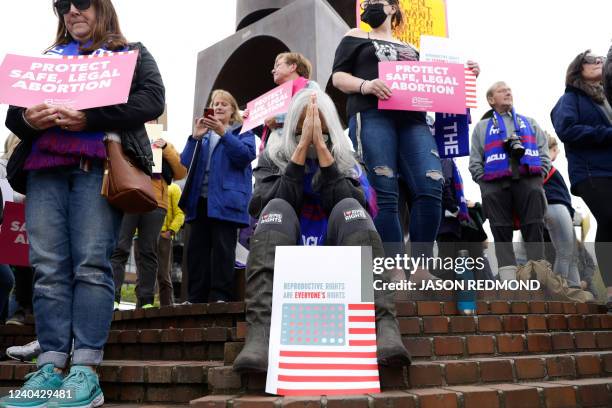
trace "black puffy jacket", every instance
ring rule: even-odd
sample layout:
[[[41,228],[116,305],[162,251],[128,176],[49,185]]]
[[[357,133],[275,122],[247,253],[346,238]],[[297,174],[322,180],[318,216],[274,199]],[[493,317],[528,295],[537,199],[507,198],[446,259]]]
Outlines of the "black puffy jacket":
[[[84,110],[87,120],[85,131],[112,131],[117,133],[121,136],[124,152],[133,159],[135,165],[151,176],[153,159],[150,142],[145,129],[144,124],[161,116],[165,107],[165,90],[159,70],[153,57],[141,43],[129,43],[129,50],[139,50],[138,58],[127,103]],[[28,126],[23,117],[23,107],[10,106],[7,113],[6,126],[25,143],[31,145],[32,141],[43,133]]]

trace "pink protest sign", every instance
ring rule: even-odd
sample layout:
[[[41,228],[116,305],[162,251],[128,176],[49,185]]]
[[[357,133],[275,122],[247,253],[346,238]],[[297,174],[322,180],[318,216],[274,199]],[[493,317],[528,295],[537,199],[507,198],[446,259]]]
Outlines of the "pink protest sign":
[[[90,56],[50,57],[52,56],[31,57],[7,54],[0,68],[0,102],[22,107],[28,107],[43,103],[66,106],[77,110],[119,104],[127,102],[137,57],[137,51],[130,51]]]
[[[249,117],[243,122],[242,132],[245,132],[263,124],[265,119],[271,116],[287,112],[291,102],[292,94],[293,81],[288,81],[252,101],[247,103],[247,108],[249,111]]]
[[[379,63],[379,78],[385,82],[392,92],[392,96],[387,100],[379,100],[378,105],[379,109],[421,111],[426,111],[457,114],[465,114],[466,106],[465,74],[464,65],[435,62],[383,62]]]
[[[29,266],[29,243],[26,230],[25,215],[25,205],[20,203],[6,202],[4,210],[4,217],[0,234],[0,264],[20,266]]]

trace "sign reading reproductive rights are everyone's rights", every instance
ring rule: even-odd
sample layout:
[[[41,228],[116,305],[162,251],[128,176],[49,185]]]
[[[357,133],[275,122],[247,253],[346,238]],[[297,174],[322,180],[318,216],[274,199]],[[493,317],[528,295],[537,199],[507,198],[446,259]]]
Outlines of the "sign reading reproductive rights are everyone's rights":
[[[7,54],[0,68],[0,102],[22,107],[29,107],[43,103],[66,106],[76,110],[127,103],[131,83],[138,54],[136,50],[116,53],[107,53],[99,55],[58,57],[52,56],[32,57]]]

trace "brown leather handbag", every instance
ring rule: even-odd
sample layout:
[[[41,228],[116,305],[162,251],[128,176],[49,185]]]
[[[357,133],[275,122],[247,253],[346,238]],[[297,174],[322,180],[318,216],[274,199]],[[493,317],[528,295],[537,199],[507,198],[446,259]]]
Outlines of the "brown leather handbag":
[[[157,202],[151,181],[151,177],[146,174],[140,169],[134,165],[124,153],[121,144],[115,141],[107,140],[106,142],[107,160],[106,160],[101,194],[106,198],[110,204],[125,213],[142,213],[149,212],[157,208]]]

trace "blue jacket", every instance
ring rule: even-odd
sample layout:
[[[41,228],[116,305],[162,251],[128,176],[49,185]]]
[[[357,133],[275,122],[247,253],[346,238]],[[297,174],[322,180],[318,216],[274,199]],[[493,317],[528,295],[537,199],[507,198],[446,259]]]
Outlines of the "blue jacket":
[[[228,129],[212,152],[208,183],[208,217],[237,223],[246,226],[249,222],[247,207],[252,195],[252,173],[251,162],[256,158],[255,139],[254,134],[250,131],[240,134],[240,125]],[[192,222],[197,217],[197,206],[201,191],[208,159],[210,135],[206,133],[200,142],[190,136],[184,150],[181,155],[181,161],[189,170],[183,194],[179,206],[186,212],[186,222]]]
[[[602,177],[612,177],[612,126],[602,110],[582,91],[572,87],[567,87],[565,93],[559,100],[551,113],[552,122],[558,136],[564,143],[568,164],[568,168],[572,193],[576,194],[576,184],[591,178]]]

